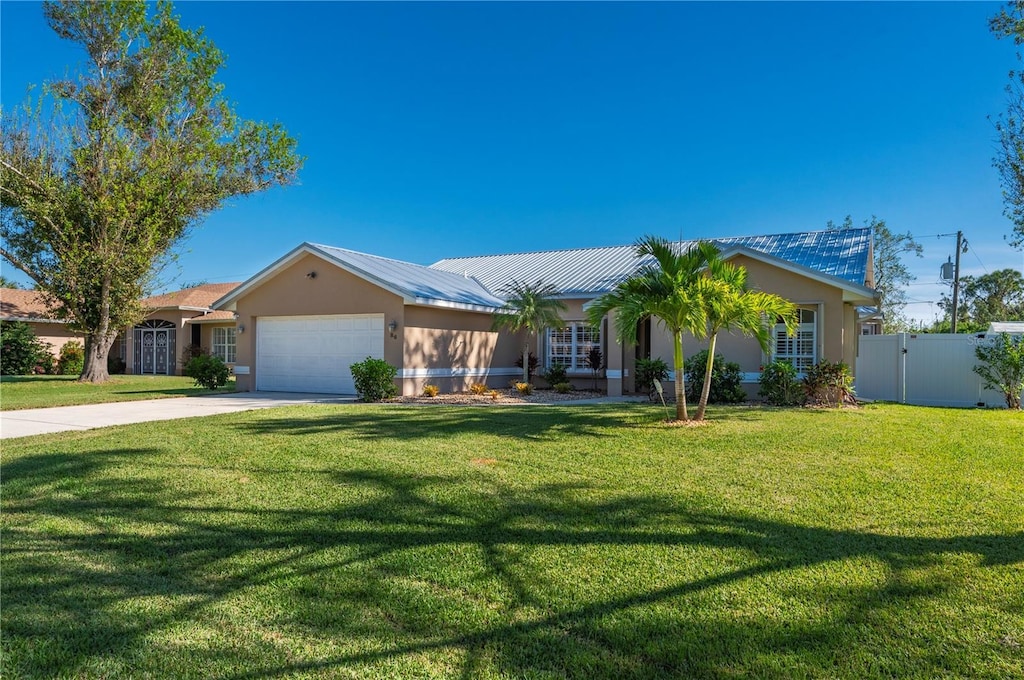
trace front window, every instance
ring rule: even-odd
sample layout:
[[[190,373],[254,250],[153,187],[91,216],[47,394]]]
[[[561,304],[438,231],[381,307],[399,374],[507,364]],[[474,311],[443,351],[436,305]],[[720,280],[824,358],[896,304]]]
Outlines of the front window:
[[[600,347],[600,329],[581,322],[567,324],[565,327],[548,329],[547,356],[546,366],[550,367],[556,365],[564,366],[568,372],[589,370],[588,355],[593,347]]]
[[[220,358],[226,363],[234,363],[236,359],[236,329],[233,327],[218,327],[213,329],[212,354]]]
[[[790,362],[799,373],[804,373],[816,363],[816,332],[815,311],[810,309],[799,309],[797,330],[795,336],[788,336],[786,332],[786,325],[779,323],[774,328],[774,352],[773,359]]]

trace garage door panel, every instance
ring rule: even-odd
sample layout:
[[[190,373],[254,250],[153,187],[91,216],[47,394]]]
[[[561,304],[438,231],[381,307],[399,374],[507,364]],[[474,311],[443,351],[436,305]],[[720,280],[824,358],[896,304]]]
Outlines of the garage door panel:
[[[270,391],[295,391],[321,393],[355,394],[354,384],[349,366],[368,357],[383,358],[384,338],[384,314],[376,315],[350,315],[307,317],[259,317],[257,323],[257,390]]]

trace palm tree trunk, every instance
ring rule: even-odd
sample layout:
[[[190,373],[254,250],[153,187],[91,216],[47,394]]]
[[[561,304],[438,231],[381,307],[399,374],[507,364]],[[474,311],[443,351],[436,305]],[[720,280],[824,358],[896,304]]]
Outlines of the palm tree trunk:
[[[523,372],[524,370],[523,379],[523,383],[529,383],[529,343],[525,341],[523,351]]]
[[[695,418],[696,421],[702,421],[704,416],[709,397],[713,367],[717,332],[712,332],[710,336],[708,354],[708,358],[706,366],[703,385],[700,400]]]
[[[684,421],[688,420],[687,406],[686,402],[684,378],[684,366],[682,340],[682,331],[675,331],[674,336],[674,360],[675,382],[676,414],[676,419]]]

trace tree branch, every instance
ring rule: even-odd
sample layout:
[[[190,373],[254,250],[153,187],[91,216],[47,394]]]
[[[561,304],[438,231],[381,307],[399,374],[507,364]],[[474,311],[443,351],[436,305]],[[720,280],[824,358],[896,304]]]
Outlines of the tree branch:
[[[18,269],[24,273],[41,286],[45,286],[45,281],[41,278],[35,272],[6,249],[0,246],[0,255]]]
[[[46,214],[40,214],[38,215],[33,215],[33,219],[39,219],[45,222],[53,231],[55,235],[63,237],[64,234],[62,229],[58,228],[55,222]],[[0,186],[0,192],[6,193],[16,198],[20,198],[18,194],[10,189],[6,186]]]

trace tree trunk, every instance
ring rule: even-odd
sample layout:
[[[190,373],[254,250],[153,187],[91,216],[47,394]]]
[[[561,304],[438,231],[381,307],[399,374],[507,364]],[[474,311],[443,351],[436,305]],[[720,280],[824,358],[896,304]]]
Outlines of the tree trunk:
[[[524,370],[523,379],[523,383],[529,383],[530,378],[529,373],[529,346],[528,342],[524,343],[523,354],[523,372]]]
[[[103,337],[98,335],[88,335],[86,341],[83,371],[79,379],[80,382],[99,383],[105,382],[109,379],[108,364],[108,356],[117,334],[113,333]]]
[[[717,332],[713,332],[710,337],[709,344],[708,355],[701,395],[695,419],[697,421],[703,421],[709,397],[713,369],[714,357]]]
[[[676,414],[676,420],[686,421],[688,418],[683,370],[684,366],[682,340],[682,332],[677,330],[674,334],[674,360],[675,382]]]
[[[110,332],[110,298],[111,278],[108,274],[102,282],[100,294],[100,316],[98,328],[88,330],[86,337],[83,370],[78,382],[101,383],[109,380],[108,363],[109,353],[118,331]]]

